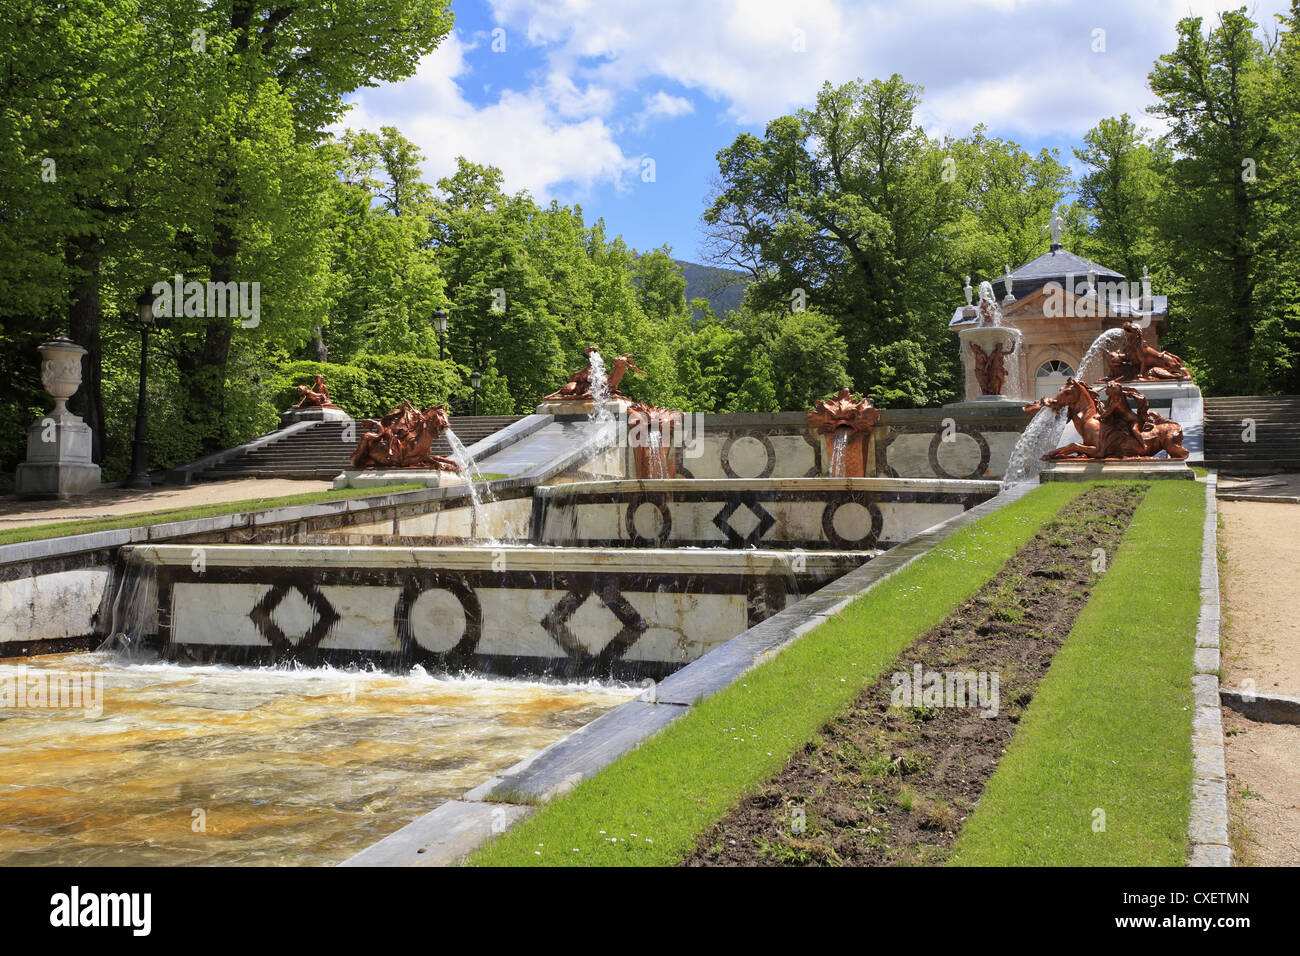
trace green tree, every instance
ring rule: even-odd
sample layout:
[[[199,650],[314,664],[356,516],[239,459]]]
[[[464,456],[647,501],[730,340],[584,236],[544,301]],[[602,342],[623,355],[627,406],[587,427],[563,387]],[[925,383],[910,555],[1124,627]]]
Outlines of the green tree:
[[[1276,390],[1281,383],[1276,346],[1283,339],[1270,324],[1296,309],[1291,286],[1275,281],[1280,257],[1269,241],[1280,235],[1278,218],[1295,214],[1294,112],[1287,113],[1287,88],[1281,81],[1278,62],[1256,35],[1256,27],[1243,10],[1223,12],[1216,26],[1203,36],[1200,18],[1180,20],[1176,50],[1161,57],[1149,77],[1157,102],[1152,110],[1171,125],[1165,141],[1172,154],[1158,225],[1179,289],[1170,311],[1178,314],[1180,342],[1207,389],[1220,394]],[[1271,357],[1266,362],[1256,349],[1260,343]],[[1259,342],[1261,327],[1273,333]]]
[[[1105,118],[1084,136],[1084,147],[1075,149],[1074,154],[1086,169],[1078,184],[1079,198],[1092,220],[1082,252],[1090,258],[1120,271],[1132,281],[1139,277],[1144,266],[1155,263],[1155,220],[1162,187],[1161,172],[1167,161],[1160,150],[1147,140],[1146,131],[1138,128],[1128,115],[1117,118]]]

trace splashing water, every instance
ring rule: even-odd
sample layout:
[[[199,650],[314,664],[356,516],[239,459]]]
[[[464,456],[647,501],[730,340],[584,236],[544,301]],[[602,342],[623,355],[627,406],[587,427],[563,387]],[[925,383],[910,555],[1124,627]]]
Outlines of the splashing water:
[[[850,432],[845,428],[838,428],[834,436],[829,467],[829,476],[835,478],[845,477],[846,468],[845,453]]]
[[[483,509],[484,502],[477,483],[485,481],[468,449],[449,426],[444,433],[447,437],[451,452],[451,456],[458,466],[461,474],[467,478],[473,520],[472,527],[477,531],[484,522],[485,515]],[[474,536],[491,546],[500,543],[489,534],[483,535]],[[495,500],[489,488],[484,486],[483,490],[490,500]]]
[[[1122,329],[1116,328],[1103,331],[1092,343],[1080,361],[1077,372],[1077,380],[1085,382],[1100,381],[1104,376],[1105,370],[1101,353],[1106,350],[1112,350],[1123,341],[1124,333]]]
[[[42,655],[0,665],[0,680],[12,683],[42,675],[54,685],[60,674],[101,681],[102,720],[80,708],[10,708],[5,715],[4,759],[0,761],[0,865],[239,865],[328,865],[340,862],[365,846],[556,741],[637,694],[638,686],[590,681],[521,680],[429,673],[417,668],[402,674],[331,668],[299,669],[120,661],[107,654]],[[191,829],[191,807],[204,806],[209,824],[204,832]]]
[[[599,352],[593,350],[589,355],[589,390],[596,403],[595,413],[598,418],[602,410],[608,415],[608,411],[602,407],[610,396],[606,368],[603,358]]]
[[[1006,471],[1001,483],[1002,491],[1017,485],[1035,481],[1043,468],[1042,456],[1058,447],[1068,416],[1065,411],[1042,407],[1023,432],[1010,457]]]

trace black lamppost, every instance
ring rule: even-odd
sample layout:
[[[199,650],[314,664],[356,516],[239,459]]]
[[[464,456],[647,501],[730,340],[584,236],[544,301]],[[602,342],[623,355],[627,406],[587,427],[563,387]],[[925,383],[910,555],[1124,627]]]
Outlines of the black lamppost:
[[[131,474],[125,484],[128,488],[148,489],[153,486],[149,475],[149,448],[147,414],[147,382],[149,337],[151,330],[164,327],[167,323],[155,315],[153,310],[154,294],[147,289],[136,300],[138,313],[137,322],[141,335],[141,346],[135,433],[132,448],[132,461]]]
[[[446,357],[445,352],[445,335],[447,330],[448,320],[448,313],[440,307],[433,312],[433,318],[439,338],[440,360],[445,361]]]
[[[471,373],[470,380],[474,392],[473,401],[473,415],[478,416],[478,393],[482,379],[481,371],[476,370]]]

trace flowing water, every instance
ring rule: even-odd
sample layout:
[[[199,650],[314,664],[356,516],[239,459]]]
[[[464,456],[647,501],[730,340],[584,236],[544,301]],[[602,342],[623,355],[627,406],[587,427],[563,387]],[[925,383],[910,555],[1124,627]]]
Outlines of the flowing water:
[[[850,433],[848,428],[838,428],[834,436],[829,468],[829,476],[835,478],[845,477],[846,468],[845,459],[845,452]]]
[[[325,865],[336,863],[634,696],[637,687],[429,675],[418,669],[406,675],[321,668],[287,669],[124,662],[104,653],[55,655],[0,662],[0,687],[71,673],[101,675],[100,708],[0,707],[0,865]]]
[[[496,501],[490,489],[485,483],[480,491],[479,482],[486,482],[474,459],[454,431],[449,426],[444,433],[448,440],[452,458],[458,466],[462,475],[466,478],[473,518],[473,526],[477,541],[481,541],[488,546],[494,546],[499,543],[491,534],[478,534],[479,529],[486,525],[486,515],[483,509],[485,495],[488,502]]]
[[[131,657],[139,651],[139,637],[156,631],[157,586],[155,565],[131,554],[122,564],[102,626],[102,633],[108,635],[99,650],[112,651],[120,656]]]
[[[1104,331],[1094,340],[1080,361],[1077,372],[1077,380],[1085,382],[1095,382],[1103,379],[1106,371],[1102,351],[1113,350],[1122,343],[1124,334],[1122,329],[1115,328]]]
[[[647,430],[648,434],[647,439],[648,443],[647,454],[649,477],[653,479],[664,479],[669,477],[664,454],[663,436],[659,428],[651,424]]]
[[[1042,456],[1059,446],[1061,435],[1069,416],[1065,411],[1042,407],[1025,429],[1012,452],[1000,487],[1004,490],[1023,483],[1036,481],[1043,468]]]

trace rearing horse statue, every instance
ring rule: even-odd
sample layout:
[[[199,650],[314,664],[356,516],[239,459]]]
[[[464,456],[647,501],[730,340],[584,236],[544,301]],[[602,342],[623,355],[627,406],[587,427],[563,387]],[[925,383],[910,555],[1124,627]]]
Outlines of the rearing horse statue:
[[[592,397],[590,377],[590,363],[571,374],[565,385],[555,392],[545,397],[544,401],[588,399]],[[614,357],[612,367],[607,373],[608,397],[619,396],[619,386],[628,369],[640,374],[645,373],[634,364],[632,353]],[[585,350],[590,362],[591,353],[599,352],[597,346],[590,346]]]
[[[1183,434],[1180,425],[1150,410],[1142,393],[1113,381],[1106,383],[1107,401],[1105,408],[1101,407],[1098,392],[1070,377],[1056,396],[1044,399],[1025,407],[1026,413],[1037,413],[1041,408],[1064,409],[1082,440],[1056,449],[1042,456],[1044,460],[1152,458],[1163,449],[1171,459],[1184,460],[1189,454],[1182,444]],[[1139,410],[1135,413],[1128,405],[1129,397],[1138,400]]]

